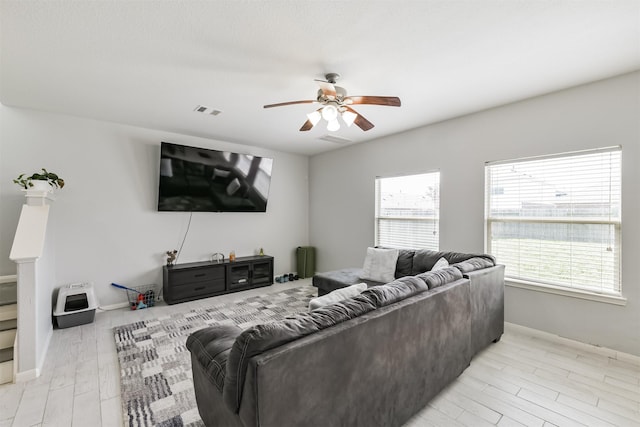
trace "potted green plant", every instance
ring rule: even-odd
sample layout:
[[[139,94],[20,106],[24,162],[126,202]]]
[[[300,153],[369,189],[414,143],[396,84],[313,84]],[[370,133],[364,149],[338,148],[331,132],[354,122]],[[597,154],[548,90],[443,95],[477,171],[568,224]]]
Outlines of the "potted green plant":
[[[27,191],[28,189],[36,190],[48,191],[54,188],[63,188],[65,183],[64,180],[55,173],[47,171],[44,167],[40,172],[36,172],[29,176],[22,174],[12,181]]]

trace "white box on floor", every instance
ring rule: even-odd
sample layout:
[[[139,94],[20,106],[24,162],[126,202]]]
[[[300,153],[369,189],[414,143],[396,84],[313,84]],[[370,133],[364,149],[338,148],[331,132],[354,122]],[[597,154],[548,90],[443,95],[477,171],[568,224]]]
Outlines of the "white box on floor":
[[[53,313],[59,328],[66,328],[76,326],[93,322],[95,315],[95,311],[98,305],[92,285],[88,283],[78,283],[62,286],[59,290],[55,309]]]

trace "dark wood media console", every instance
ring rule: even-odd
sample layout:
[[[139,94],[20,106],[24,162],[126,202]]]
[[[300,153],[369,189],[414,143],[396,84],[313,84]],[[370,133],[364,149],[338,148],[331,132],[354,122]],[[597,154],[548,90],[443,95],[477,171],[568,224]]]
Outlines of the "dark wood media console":
[[[228,260],[222,262],[199,262],[180,264],[163,267],[163,298],[169,304],[173,304],[222,294],[271,285],[273,281],[273,256],[258,256],[238,257],[233,263]]]

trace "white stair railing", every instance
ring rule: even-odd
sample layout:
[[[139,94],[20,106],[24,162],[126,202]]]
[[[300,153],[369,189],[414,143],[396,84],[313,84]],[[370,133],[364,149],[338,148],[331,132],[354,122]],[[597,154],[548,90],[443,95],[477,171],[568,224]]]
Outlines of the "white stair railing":
[[[52,228],[49,223],[50,207],[47,202],[54,199],[45,191],[26,190],[27,203],[23,205],[10,255],[10,259],[17,263],[17,324],[19,332],[16,336],[16,344],[14,348],[14,359],[15,381],[25,381],[38,377],[42,369],[53,330],[51,311],[51,301],[55,280]]]

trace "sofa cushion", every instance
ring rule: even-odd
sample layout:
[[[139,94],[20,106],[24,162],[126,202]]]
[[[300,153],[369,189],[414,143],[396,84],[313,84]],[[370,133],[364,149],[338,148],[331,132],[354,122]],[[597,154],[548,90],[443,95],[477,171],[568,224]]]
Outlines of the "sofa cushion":
[[[193,354],[205,373],[220,392],[222,394],[225,377],[227,361],[232,347],[236,339],[243,331],[235,325],[218,325],[198,330],[193,333],[187,338],[186,345],[187,349]]]
[[[416,277],[423,281],[428,287],[428,289],[432,289],[454,281],[463,278],[462,272],[458,269],[454,267],[449,267],[441,269],[434,271],[430,271],[417,275]]]
[[[423,249],[419,249],[421,250],[416,250],[413,261],[412,271],[412,275],[417,275],[424,272],[431,270],[439,258],[443,257],[444,254],[441,252],[431,250]]]
[[[268,323],[251,327],[243,331],[235,341],[231,349],[227,363],[227,371],[224,379],[223,396],[224,402],[231,411],[238,414],[249,359],[268,350],[303,337],[315,332],[346,321],[374,310],[376,306],[371,296],[361,294],[331,305],[324,306],[309,312],[303,312],[277,322]]]
[[[460,270],[463,274],[472,271],[480,269],[487,268],[495,266],[495,260],[491,260],[485,257],[474,257],[465,261],[456,263],[453,266]]]
[[[443,257],[441,257],[434,265],[431,269],[430,271],[436,271],[445,268],[449,267],[449,262]]]
[[[413,259],[415,252],[414,250],[406,249],[398,249],[398,257],[396,265],[395,278],[399,278],[411,275],[413,264]]]
[[[472,258],[481,258],[485,259],[489,261],[494,265],[497,263],[495,257],[489,254],[477,254],[469,253],[449,252],[445,252],[445,256],[450,264],[454,264],[465,261]]]
[[[436,251],[425,249],[416,250],[413,261],[412,275],[416,275],[431,270],[440,257],[444,257],[449,263],[451,265],[465,261],[469,259],[478,257],[483,258],[491,262],[495,265],[495,259],[493,256],[486,254],[469,254],[456,252],[442,251]]]
[[[373,287],[366,290],[363,294],[371,297],[374,301],[377,307],[383,307],[402,300],[414,295],[428,290],[428,288],[424,281],[418,279],[412,276],[406,276],[387,284]]]
[[[416,250],[410,249],[398,249],[398,257],[396,265],[395,278],[398,278],[411,275],[412,271],[413,263],[413,258]],[[376,248],[385,249],[395,249],[382,246],[376,246]]]
[[[386,283],[394,280],[398,255],[398,249],[385,249],[368,247],[364,262],[362,278]]]
[[[335,290],[325,295],[315,298],[311,299],[309,302],[309,309],[310,311],[326,305],[332,304],[350,298],[359,294],[368,288],[368,285],[365,283],[358,283],[347,287]]]

